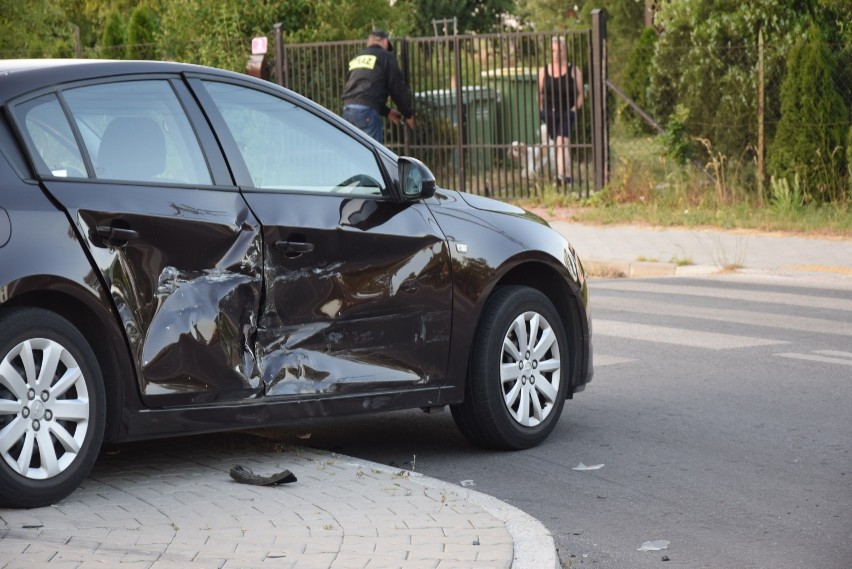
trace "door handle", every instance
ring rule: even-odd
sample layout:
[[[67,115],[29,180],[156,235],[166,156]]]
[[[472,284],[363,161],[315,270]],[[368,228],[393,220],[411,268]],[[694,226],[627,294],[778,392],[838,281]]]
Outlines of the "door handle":
[[[99,238],[107,242],[114,242],[119,244],[123,244],[133,239],[137,239],[139,235],[137,231],[131,229],[109,226],[96,226],[95,231],[95,235]]]
[[[313,243],[298,241],[277,241],[275,244],[276,249],[283,251],[289,256],[298,256],[305,253],[309,253],[313,251],[315,247]]]

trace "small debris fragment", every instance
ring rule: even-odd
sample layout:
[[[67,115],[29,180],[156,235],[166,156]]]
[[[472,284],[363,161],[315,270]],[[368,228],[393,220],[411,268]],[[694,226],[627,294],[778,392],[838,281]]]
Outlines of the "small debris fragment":
[[[475,482],[472,480],[463,480],[459,482],[462,487],[466,487],[475,486]]]
[[[638,550],[639,551],[659,551],[668,548],[670,541],[666,540],[656,540],[654,541],[650,541],[644,542]]]
[[[587,471],[598,470],[606,465],[602,464],[587,466],[580,462],[577,466],[571,469],[577,471]]]
[[[231,467],[229,474],[231,478],[242,484],[259,485],[263,486],[289,483],[296,482],[297,478],[288,470],[286,470],[266,476],[255,474],[252,470],[241,465],[235,465]]]

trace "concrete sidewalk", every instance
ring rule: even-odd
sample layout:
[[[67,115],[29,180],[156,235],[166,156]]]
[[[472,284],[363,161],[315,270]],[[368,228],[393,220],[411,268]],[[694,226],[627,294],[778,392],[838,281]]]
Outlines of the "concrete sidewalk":
[[[620,272],[623,276],[640,277],[711,274],[731,270],[787,275],[819,274],[841,278],[852,278],[852,238],[843,240],[817,239],[754,233],[700,229],[666,229],[631,226],[594,226],[562,221],[552,221],[551,226],[569,239],[589,273],[616,276]]]

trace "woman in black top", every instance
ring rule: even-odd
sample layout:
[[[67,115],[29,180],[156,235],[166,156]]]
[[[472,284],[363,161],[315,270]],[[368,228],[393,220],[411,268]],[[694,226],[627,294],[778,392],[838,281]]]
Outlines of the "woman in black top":
[[[551,42],[552,54],[552,63],[539,70],[538,85],[540,116],[547,126],[548,137],[556,142],[556,171],[558,184],[572,184],[572,166],[570,158],[570,137],[575,128],[576,112],[583,105],[583,85],[581,69],[568,62],[566,41],[560,37],[554,37]]]

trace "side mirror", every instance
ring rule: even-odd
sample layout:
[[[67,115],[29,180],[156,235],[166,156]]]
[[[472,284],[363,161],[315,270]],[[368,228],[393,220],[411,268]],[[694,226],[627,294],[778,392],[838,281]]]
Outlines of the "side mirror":
[[[399,158],[398,165],[399,170],[398,175],[401,187],[401,193],[404,200],[411,201],[432,197],[435,193],[436,183],[434,176],[428,168],[423,163],[416,159],[404,156]]]

